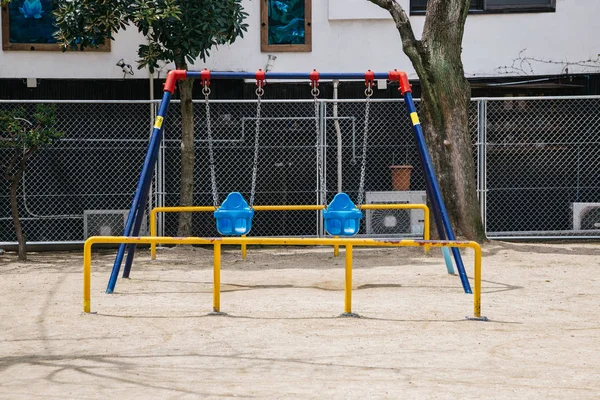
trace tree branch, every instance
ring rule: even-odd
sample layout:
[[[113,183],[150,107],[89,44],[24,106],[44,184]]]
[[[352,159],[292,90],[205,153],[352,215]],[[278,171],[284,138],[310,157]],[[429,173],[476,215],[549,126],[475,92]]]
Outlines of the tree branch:
[[[404,9],[398,4],[396,0],[366,0],[388,11],[392,17],[400,34],[404,53],[411,59],[417,71],[419,71],[418,65],[422,65],[424,53],[421,41],[417,40],[415,36],[409,19]]]

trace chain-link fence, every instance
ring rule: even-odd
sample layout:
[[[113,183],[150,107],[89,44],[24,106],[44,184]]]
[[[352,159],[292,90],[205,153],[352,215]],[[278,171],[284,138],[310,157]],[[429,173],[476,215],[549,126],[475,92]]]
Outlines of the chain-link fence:
[[[212,101],[207,104],[202,101],[195,102],[195,141],[194,204],[212,206],[214,197],[210,176],[209,150],[213,148],[217,200],[221,203],[229,192],[238,191],[250,200],[255,146],[258,141],[258,155],[255,197],[256,205],[326,204],[340,191],[347,192],[354,201],[359,197],[365,138],[364,202],[423,202],[425,186],[409,120],[401,100],[371,100],[366,124],[367,106],[365,100],[261,101],[261,113],[257,123],[257,101]],[[470,109],[470,122],[482,214],[489,238],[580,237],[600,237],[600,191],[598,163],[600,156],[600,97],[565,98],[473,99]],[[34,155],[19,188],[18,205],[27,239],[30,243],[80,243],[89,235],[121,235],[140,173],[157,102],[66,102],[54,102],[57,108],[58,129],[65,133],[65,138]],[[150,202],[151,206],[173,206],[178,204],[180,185],[180,143],[181,121],[179,103],[173,102],[165,126],[165,137],[159,156]],[[272,211],[256,213],[251,234],[255,236],[317,236],[323,234],[320,213],[307,211]],[[392,210],[384,212],[368,212],[359,233],[371,236],[418,235],[422,230],[422,219],[416,211]],[[11,218],[7,182],[3,181],[0,197],[0,243],[13,243],[15,239]],[[193,216],[194,236],[217,236],[212,213],[198,213]],[[159,234],[177,235],[177,214],[159,214]],[[398,166],[414,165],[408,186],[397,188],[393,175]],[[0,101],[0,109],[23,107],[32,113],[36,102]],[[327,198],[321,198],[321,170]],[[207,114],[210,118],[212,142],[208,140]],[[1,161],[5,160],[7,151],[0,149]]]
[[[485,173],[485,188],[481,196],[485,211],[486,229],[490,237],[600,237],[600,100],[596,97],[583,98],[536,98],[494,99],[480,100],[485,114],[485,124],[481,134],[481,140],[485,145],[485,159],[482,166]]]

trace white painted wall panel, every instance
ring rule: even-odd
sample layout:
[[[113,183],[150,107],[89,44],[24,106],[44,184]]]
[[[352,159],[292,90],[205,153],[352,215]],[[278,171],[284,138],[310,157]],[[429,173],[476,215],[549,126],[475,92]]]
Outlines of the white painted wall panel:
[[[500,67],[511,66],[522,50],[526,57],[554,62],[538,62],[531,60],[530,68],[525,68],[529,74],[560,74],[567,63],[597,58],[600,51],[600,24],[597,18],[600,13],[600,0],[557,0],[557,13],[495,14],[468,15],[463,46],[463,60],[467,76],[495,76],[507,72]],[[273,71],[308,71],[314,68],[324,71],[362,71],[367,69],[386,71],[395,68],[405,70],[414,77],[414,71],[407,57],[402,53],[399,35],[391,19],[363,18],[373,15],[381,15],[381,10],[366,0],[313,0],[313,51],[309,53],[274,53],[277,57]],[[121,58],[134,66],[138,43],[143,39],[131,28],[117,36],[110,53],[0,52],[0,78],[122,78],[123,74],[115,64]],[[205,67],[215,70],[254,71],[265,66],[268,54],[260,52],[259,9],[261,0],[245,0],[244,5],[249,14],[249,30],[244,39],[214,51],[208,63],[197,62],[193,68],[198,69]],[[417,37],[421,35],[424,16],[412,16],[411,21]],[[570,72],[600,72],[600,68],[570,65]],[[148,77],[147,71],[135,70],[135,78]],[[512,69],[510,75],[518,75],[524,72]],[[399,0],[406,7],[409,0]]]

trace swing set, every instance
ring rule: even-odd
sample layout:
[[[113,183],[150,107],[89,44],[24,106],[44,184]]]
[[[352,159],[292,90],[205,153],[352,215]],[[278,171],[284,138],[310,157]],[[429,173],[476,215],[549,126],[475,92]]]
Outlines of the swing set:
[[[321,200],[326,198],[324,175],[319,148],[318,87],[320,79],[336,80],[365,80],[365,93],[366,99],[360,180],[356,205],[347,193],[341,192],[336,194],[333,199],[322,211],[325,231],[332,236],[354,236],[359,232],[362,213],[360,209],[363,202],[369,120],[369,108],[375,79],[385,79],[398,82],[410,116],[414,135],[417,145],[421,167],[424,172],[427,194],[431,201],[433,217],[441,240],[456,240],[453,232],[425,142],[406,73],[395,70],[387,73],[375,73],[369,70],[365,73],[320,73],[315,70],[309,73],[279,73],[259,71],[255,73],[235,72],[215,72],[206,70],[198,72],[175,70],[170,72],[167,77],[162,98],[137,188],[125,226],[124,237],[138,237],[148,196],[151,181],[163,133],[163,124],[177,81],[188,79],[200,79],[203,94],[205,98],[206,123],[209,151],[210,175],[216,225],[217,231],[224,236],[243,236],[250,232],[252,225],[258,168],[261,113],[261,104],[266,79],[297,79],[309,80],[315,107],[315,117],[318,176],[321,190]],[[250,201],[246,201],[240,192],[229,193],[223,203],[219,204],[210,115],[210,79],[255,79],[257,100],[253,162]],[[128,252],[122,277],[128,277],[135,252],[135,243],[121,243],[113,266],[106,293],[113,293],[125,253]],[[472,293],[458,247],[452,247],[453,255],[465,293]]]
[[[206,123],[209,151],[210,172],[213,203],[216,210],[214,214],[217,231],[222,235],[229,235],[238,236],[247,235],[251,230],[254,213],[254,202],[256,187],[259,153],[259,144],[261,113],[261,101],[264,94],[264,73],[259,71],[260,75],[256,79],[257,88],[255,92],[257,97],[254,149],[250,201],[246,202],[242,194],[238,192],[231,192],[223,203],[219,204],[211,124],[209,97],[210,93],[209,80],[204,81],[202,91],[205,97]],[[366,79],[366,98],[365,119],[362,149],[362,158],[360,180],[357,205],[355,205],[346,193],[338,193],[331,202],[323,211],[324,228],[328,234],[335,236],[354,236],[359,232],[362,215],[360,209],[363,199],[366,164],[367,138],[370,100],[373,93],[373,77]],[[321,190],[321,198],[326,198],[326,188],[319,144],[318,77],[315,70],[311,75],[311,93],[314,99],[315,109],[314,115],[315,119],[317,159],[318,172]]]

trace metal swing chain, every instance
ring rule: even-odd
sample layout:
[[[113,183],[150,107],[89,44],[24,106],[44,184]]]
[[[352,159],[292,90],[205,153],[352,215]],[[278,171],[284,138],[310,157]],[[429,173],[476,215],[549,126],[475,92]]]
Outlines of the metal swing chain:
[[[206,120],[207,130],[207,134],[209,145],[209,153],[210,171],[212,191],[213,201],[214,207],[217,208],[219,207],[219,200],[217,188],[214,157],[212,136],[211,127],[210,115],[209,96],[211,92],[207,82],[206,82],[202,90],[205,97]]]
[[[357,207],[359,208],[362,206],[364,198],[364,188],[366,168],[366,162],[368,130],[370,103],[373,92],[370,81],[365,90],[366,101],[365,110],[365,119],[363,140],[362,157],[361,171],[357,202]]]
[[[315,119],[316,144],[317,158],[317,166],[319,178],[320,189],[318,191],[324,204],[326,204],[326,193],[324,173],[324,169],[322,165],[321,154],[322,150],[320,140],[319,117],[319,112],[318,97],[320,92],[317,87],[313,87],[311,93],[314,99]]]
[[[264,93],[264,89],[260,86],[256,89],[257,101],[256,123],[255,136],[255,144],[253,164],[252,180],[250,200],[249,204],[251,208],[254,203],[257,175],[258,164],[259,148],[260,121],[261,113],[261,103],[262,97]]]

